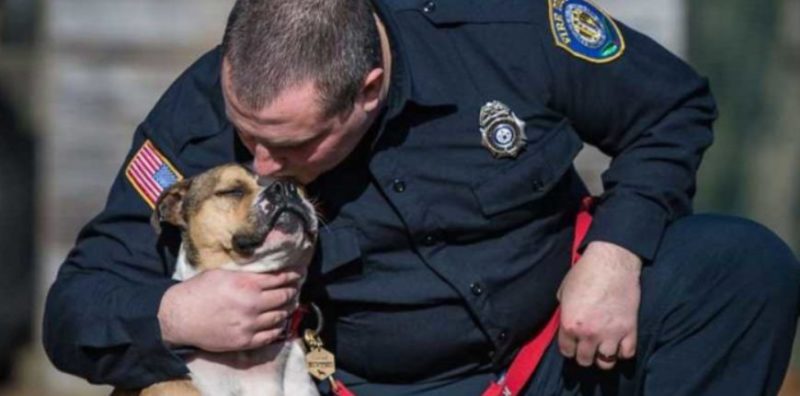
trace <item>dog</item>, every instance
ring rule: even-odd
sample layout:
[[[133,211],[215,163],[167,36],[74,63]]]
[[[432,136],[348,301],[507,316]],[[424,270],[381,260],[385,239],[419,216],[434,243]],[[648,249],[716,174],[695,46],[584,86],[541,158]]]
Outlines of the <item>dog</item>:
[[[272,272],[289,266],[308,265],[312,258],[317,236],[318,224],[313,206],[306,197],[300,186],[289,180],[260,177],[242,165],[230,164],[217,167],[191,178],[177,182],[162,193],[157,203],[152,222],[158,233],[162,222],[176,226],[181,230],[181,243],[173,279],[186,280],[203,271],[214,269],[256,272]],[[250,396],[307,396],[318,395],[317,389],[307,371],[304,351],[299,339],[287,340],[254,350],[223,353],[198,351],[187,362],[191,378],[159,383],[136,392],[115,391],[112,396],[130,395],[151,396],[157,395]]]

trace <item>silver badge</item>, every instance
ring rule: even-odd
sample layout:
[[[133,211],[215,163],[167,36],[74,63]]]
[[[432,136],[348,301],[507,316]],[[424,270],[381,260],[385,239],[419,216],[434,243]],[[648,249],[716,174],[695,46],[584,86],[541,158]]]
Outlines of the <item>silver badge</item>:
[[[482,107],[480,113],[480,129],[482,137],[482,145],[490,150],[494,157],[499,158],[510,157],[514,159],[524,147],[527,139],[525,132],[525,123],[521,120],[512,112],[508,106],[498,101],[491,101]]]

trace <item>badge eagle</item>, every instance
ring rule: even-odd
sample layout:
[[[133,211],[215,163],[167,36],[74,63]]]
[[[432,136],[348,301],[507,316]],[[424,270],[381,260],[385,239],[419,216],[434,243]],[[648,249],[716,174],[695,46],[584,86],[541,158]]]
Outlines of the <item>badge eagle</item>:
[[[548,0],[549,5],[551,30],[556,44],[574,56],[593,63],[607,63],[619,58],[625,52],[625,42],[618,26],[605,12],[588,0]]]

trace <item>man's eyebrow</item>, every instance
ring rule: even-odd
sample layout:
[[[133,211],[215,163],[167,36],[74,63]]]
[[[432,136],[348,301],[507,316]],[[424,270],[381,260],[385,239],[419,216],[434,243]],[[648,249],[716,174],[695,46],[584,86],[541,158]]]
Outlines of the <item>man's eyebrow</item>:
[[[326,135],[331,131],[331,127],[325,127],[317,133],[313,135],[297,140],[278,142],[274,142],[258,137],[253,138],[266,146],[278,148],[295,148],[300,147],[322,137]]]

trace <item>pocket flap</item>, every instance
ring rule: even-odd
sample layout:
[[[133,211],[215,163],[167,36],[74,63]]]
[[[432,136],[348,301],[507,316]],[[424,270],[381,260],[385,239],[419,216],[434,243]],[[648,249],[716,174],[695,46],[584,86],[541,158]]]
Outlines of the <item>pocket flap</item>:
[[[544,195],[552,189],[559,180],[570,168],[574,159],[584,145],[568,122],[564,121],[558,126],[546,134],[540,142],[528,148],[529,152],[521,154],[511,166],[505,168],[477,186],[472,189],[485,216],[491,216],[516,207],[532,201]]]

